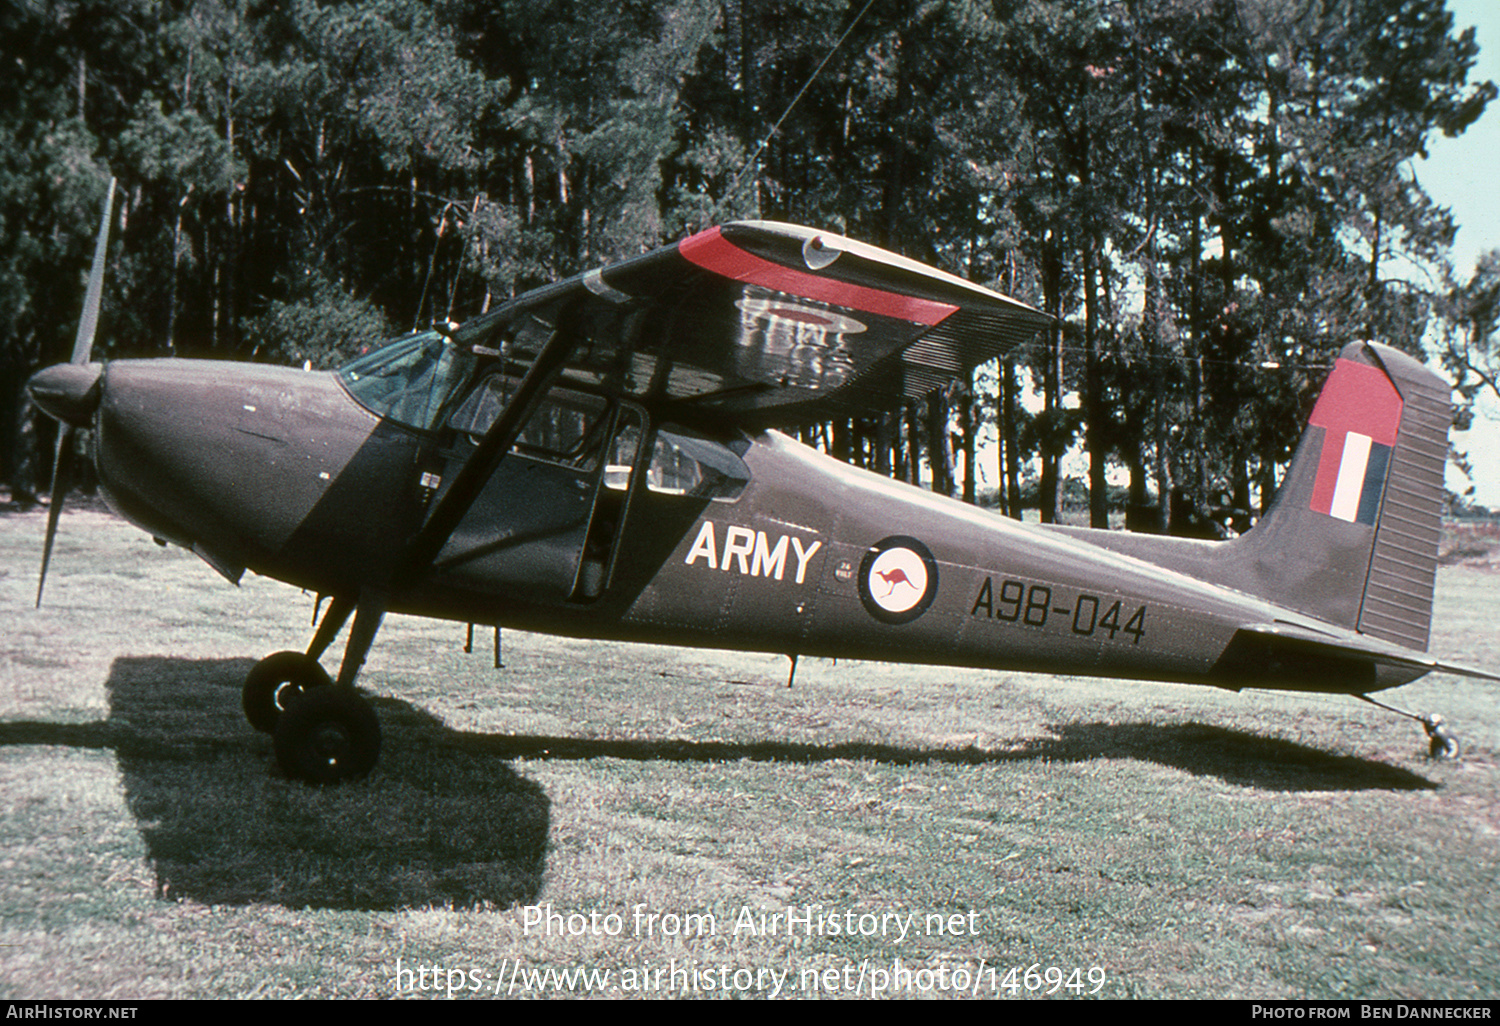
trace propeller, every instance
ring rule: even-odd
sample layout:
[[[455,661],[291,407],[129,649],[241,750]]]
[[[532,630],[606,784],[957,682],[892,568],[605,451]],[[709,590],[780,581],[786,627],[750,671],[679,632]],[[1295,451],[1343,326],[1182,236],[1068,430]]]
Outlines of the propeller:
[[[101,218],[84,305],[69,366],[45,370],[33,380],[30,387],[33,397],[45,411],[60,420],[50,495],[50,504],[36,602],[40,606],[60,515],[71,484],[75,434],[81,425],[87,424],[98,397],[99,373],[82,370],[89,362],[101,308],[104,270],[116,183],[111,177],[104,212]]]

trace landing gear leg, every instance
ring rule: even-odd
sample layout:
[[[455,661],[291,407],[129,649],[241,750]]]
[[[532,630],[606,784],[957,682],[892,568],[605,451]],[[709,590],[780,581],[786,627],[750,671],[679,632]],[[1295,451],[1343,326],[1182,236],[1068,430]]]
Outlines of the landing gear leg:
[[[368,592],[361,595],[354,612],[354,620],[337,679],[337,685],[352,688],[385,615],[386,605],[384,596],[377,592]]]
[[[1418,721],[1423,727],[1429,740],[1429,757],[1434,760],[1447,761],[1456,761],[1461,756],[1461,742],[1446,726],[1444,717],[1440,713],[1418,714],[1377,701],[1364,694],[1354,696],[1368,703],[1397,714]]]
[[[356,606],[353,600],[344,596],[335,596],[331,602],[328,610],[320,622],[306,654],[314,660],[319,659],[341,630]]]

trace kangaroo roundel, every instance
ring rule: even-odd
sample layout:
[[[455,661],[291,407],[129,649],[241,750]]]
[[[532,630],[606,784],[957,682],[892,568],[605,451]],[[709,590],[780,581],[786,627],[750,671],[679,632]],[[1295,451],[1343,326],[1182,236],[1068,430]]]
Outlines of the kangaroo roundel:
[[[920,617],[930,605],[937,591],[938,571],[936,561],[926,546],[915,538],[894,535],[883,540],[868,549],[862,561],[858,580],[861,599],[868,612],[877,619],[890,624],[908,623]]]

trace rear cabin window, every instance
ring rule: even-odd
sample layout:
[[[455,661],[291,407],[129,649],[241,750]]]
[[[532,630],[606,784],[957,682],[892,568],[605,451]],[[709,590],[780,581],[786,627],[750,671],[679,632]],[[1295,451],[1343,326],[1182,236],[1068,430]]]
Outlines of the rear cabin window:
[[[646,479],[646,487],[654,493],[731,501],[739,497],[750,478],[749,469],[740,457],[727,445],[682,427],[668,424],[661,427],[656,433]],[[606,478],[606,486],[618,490],[628,488],[631,466],[612,459]],[[623,451],[635,452],[635,443],[630,439]]]

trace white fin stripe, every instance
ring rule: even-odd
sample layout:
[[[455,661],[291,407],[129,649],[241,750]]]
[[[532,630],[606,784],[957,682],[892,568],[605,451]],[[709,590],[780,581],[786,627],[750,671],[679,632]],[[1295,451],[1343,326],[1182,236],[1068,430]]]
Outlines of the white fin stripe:
[[[1345,439],[1333,497],[1330,509],[1330,515],[1353,523],[1357,518],[1372,441],[1372,437],[1354,432],[1349,432]]]

